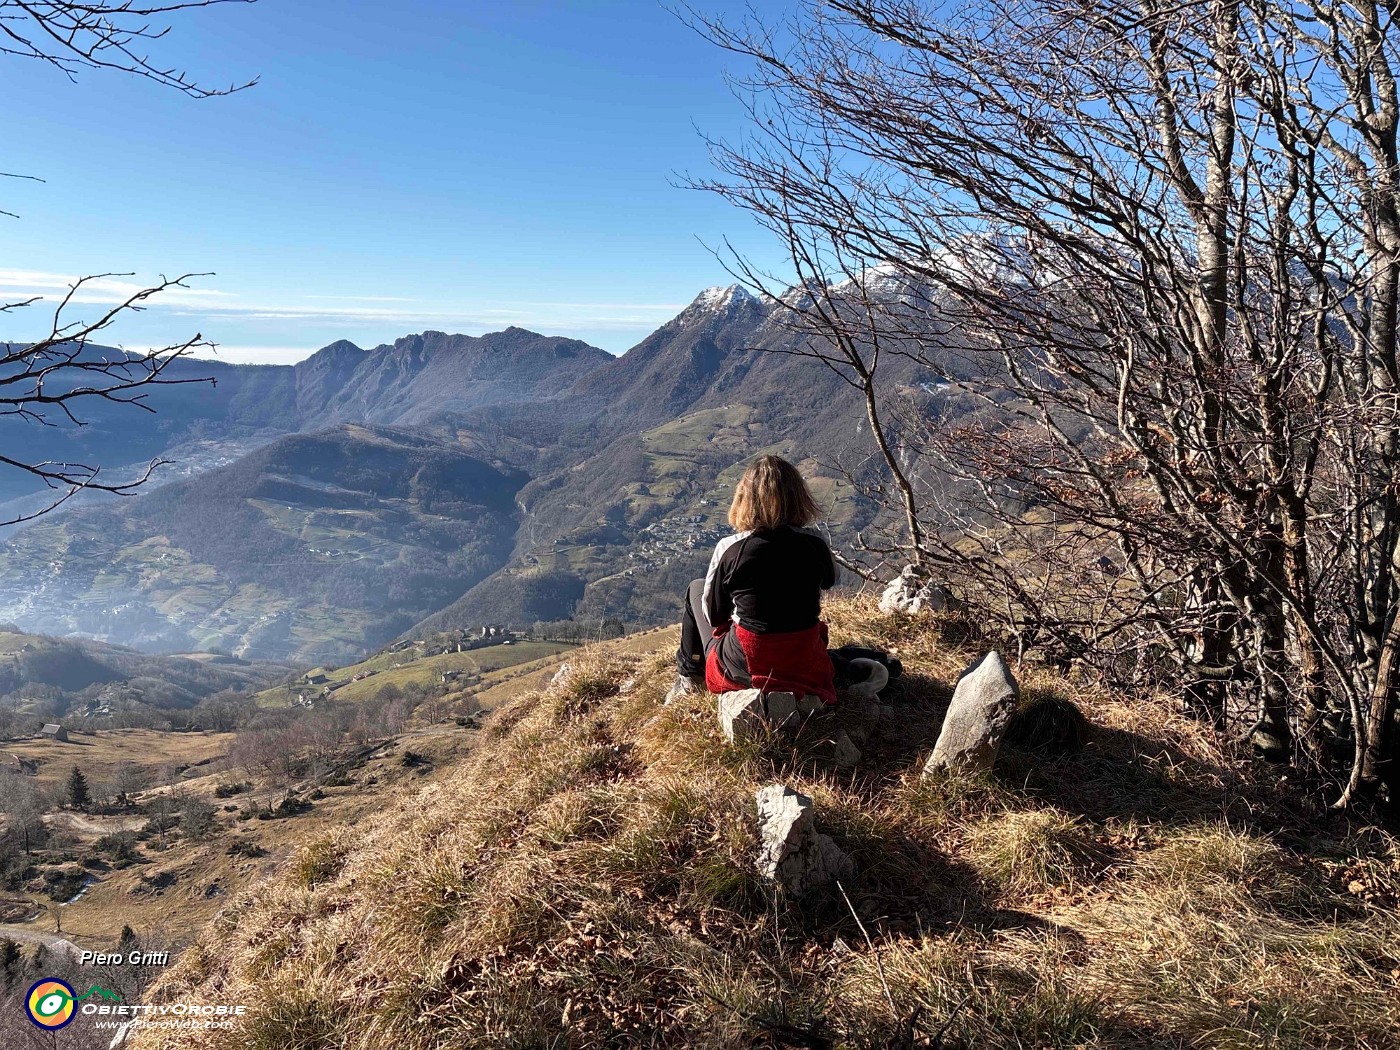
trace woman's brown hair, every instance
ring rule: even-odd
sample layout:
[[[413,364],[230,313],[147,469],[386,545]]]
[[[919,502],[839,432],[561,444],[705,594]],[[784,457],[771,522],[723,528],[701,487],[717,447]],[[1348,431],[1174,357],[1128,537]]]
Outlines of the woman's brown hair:
[[[749,467],[737,485],[728,515],[729,523],[739,531],[755,531],[785,526],[802,527],[820,518],[821,511],[803,478],[792,464],[776,456],[764,455]]]

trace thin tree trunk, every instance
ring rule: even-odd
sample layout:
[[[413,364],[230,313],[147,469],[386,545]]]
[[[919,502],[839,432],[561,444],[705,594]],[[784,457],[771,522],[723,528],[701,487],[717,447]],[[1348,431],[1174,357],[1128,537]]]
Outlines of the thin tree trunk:
[[[899,491],[912,551],[912,562],[917,567],[923,567],[926,560],[925,534],[914,489],[907,473],[890,444],[883,428],[873,377],[863,369],[859,373],[862,380],[862,388],[868,419],[872,429],[872,434],[889,471]]]

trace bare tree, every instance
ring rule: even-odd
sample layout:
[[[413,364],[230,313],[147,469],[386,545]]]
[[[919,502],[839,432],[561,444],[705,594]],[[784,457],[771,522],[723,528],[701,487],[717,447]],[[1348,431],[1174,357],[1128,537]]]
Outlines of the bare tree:
[[[128,798],[140,792],[151,784],[151,776],[147,769],[134,762],[128,761],[119,766],[114,776],[113,783],[114,789],[118,795]]]
[[[273,783],[284,785],[296,779],[304,769],[303,743],[298,726],[286,718],[269,720],[241,730],[230,749],[230,760],[252,775],[266,774]]]
[[[74,295],[98,277],[85,277],[75,282],[53,313],[49,333],[34,343],[0,344],[0,421],[8,417],[42,427],[83,426],[82,409],[99,401],[128,405],[153,413],[147,397],[157,385],[214,384],[213,378],[167,375],[172,363],[197,349],[214,345],[197,335],[180,343],[135,354],[93,345],[90,341],[126,313],[171,287],[187,287],[188,274],[130,294],[91,321],[66,321]],[[41,509],[0,521],[0,525],[16,524],[49,512],[84,490],[129,495],[147,481],[163,461],[153,461],[137,477],[111,481],[103,478],[100,465],[14,458],[0,451],[0,466],[27,473],[41,480],[54,495]],[[38,302],[34,299],[0,305],[2,315]]]
[[[1396,328],[1400,283],[1396,76],[1400,36],[1385,5],[1234,0],[927,3],[917,0],[825,0],[780,28],[694,20],[716,43],[756,61],[745,88],[757,132],[740,145],[715,144],[723,178],[704,184],[754,213],[784,240],[808,295],[770,291],[812,335],[806,352],[857,377],[867,402],[885,406],[876,433],[904,523],[901,544],[914,561],[937,566],[1010,630],[1122,678],[1180,681],[1187,703],[1223,724],[1246,715],[1261,750],[1301,758],[1326,777],[1339,770],[1340,804],[1387,784],[1400,797],[1396,691],[1400,662],[1400,516]],[[877,348],[931,364],[955,346],[963,360],[955,414],[889,389],[860,369]],[[901,278],[899,294],[867,295],[872,273]]]
[[[25,853],[30,853],[35,840],[42,840],[44,831],[43,816],[49,806],[43,793],[31,778],[18,773],[0,772],[0,807],[7,816],[9,824],[23,836]]]
[[[91,341],[129,311],[142,309],[151,299],[199,274],[166,279],[121,297],[90,320],[70,320],[77,297],[103,278],[128,275],[100,274],[77,279],[55,309],[46,333],[34,342],[0,344],[0,419],[9,416],[38,426],[83,426],[82,408],[103,400],[155,411],[147,400],[153,386],[210,382],[214,380],[167,373],[174,361],[209,343],[199,334],[163,347],[137,353],[95,347]],[[73,80],[83,70],[112,70],[139,77],[198,99],[224,95],[252,86],[255,80],[219,88],[205,88],[186,73],[155,58],[150,52],[170,31],[166,17],[189,10],[254,0],[177,0],[149,4],[126,0],[93,0],[89,2],[31,2],[27,0],[0,0],[0,54],[36,60],[54,66]],[[153,462],[136,478],[109,481],[94,464],[18,459],[0,452],[0,465],[35,476],[55,495],[43,508],[0,523],[15,524],[48,512],[84,490],[128,495],[148,480],[160,462]],[[35,305],[39,299],[0,303],[0,315]]]
[[[159,836],[162,850],[166,844],[166,833],[173,829],[179,818],[182,799],[173,791],[161,794],[149,799],[143,808],[148,819],[145,830],[156,832]]]
[[[207,88],[192,80],[187,73],[165,65],[147,53],[149,48],[171,32],[165,18],[181,11],[230,3],[252,3],[256,0],[174,0],[146,4],[133,0],[90,0],[86,3],[51,0],[0,0],[0,54],[33,59],[57,67],[72,80],[83,69],[113,70],[139,76],[198,99],[228,94],[256,83],[256,79],[222,88]]]

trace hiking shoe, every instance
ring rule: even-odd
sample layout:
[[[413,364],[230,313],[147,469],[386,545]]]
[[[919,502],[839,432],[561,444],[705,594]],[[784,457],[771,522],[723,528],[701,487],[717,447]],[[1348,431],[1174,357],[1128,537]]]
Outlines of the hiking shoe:
[[[705,687],[703,678],[678,674],[673,684],[664,699],[664,704],[668,705],[680,697],[704,691]]]
[[[855,680],[847,686],[847,691],[852,697],[862,699],[873,699],[889,682],[890,672],[881,662],[871,659],[857,658],[850,661],[850,671]]]

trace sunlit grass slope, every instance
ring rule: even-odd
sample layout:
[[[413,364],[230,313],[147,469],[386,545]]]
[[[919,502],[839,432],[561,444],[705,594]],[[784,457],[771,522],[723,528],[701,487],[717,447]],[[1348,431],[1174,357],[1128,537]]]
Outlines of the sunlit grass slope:
[[[1083,750],[1060,757],[1008,748],[989,779],[920,779],[953,682],[976,648],[949,624],[940,632],[854,602],[830,609],[835,635],[896,646],[909,672],[878,716],[852,704],[808,723],[796,740],[725,747],[705,694],[664,707],[668,656],[580,650],[567,683],[520,695],[494,714],[480,746],[450,775],[352,828],[311,841],[273,881],[229,905],[152,993],[155,1000],[247,1002],[250,1020],[231,1034],[147,1032],[137,1046],[276,1050],[483,1047],[695,1046],[1194,1047],[1392,1047],[1400,1045],[1400,854],[1392,835],[1311,811],[1283,778],[1176,716],[1167,702],[1130,704],[1041,670],[1022,673],[1027,701],[1050,694],[1074,699],[1095,726]],[[799,903],[776,894],[753,875],[755,788],[779,780],[814,797],[819,826],[854,857],[858,871],[841,894]],[[835,768],[827,741],[837,727],[867,738],[855,769]]]

